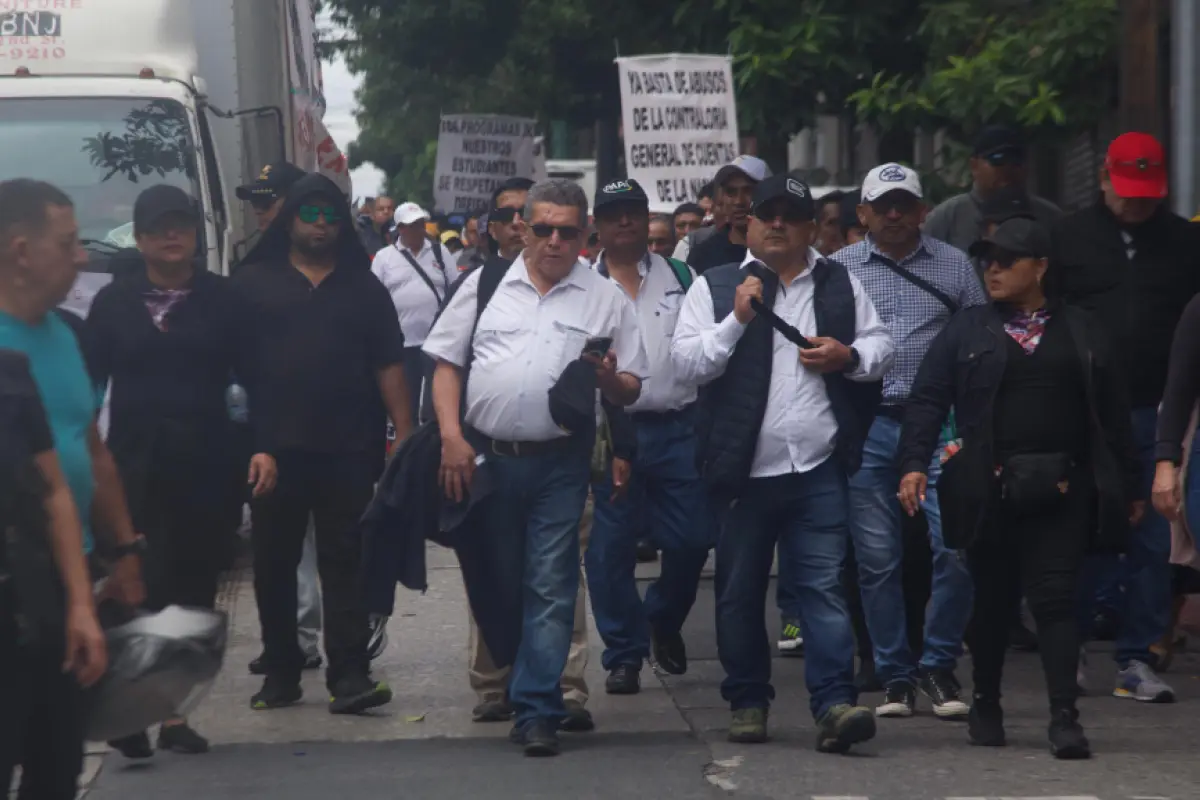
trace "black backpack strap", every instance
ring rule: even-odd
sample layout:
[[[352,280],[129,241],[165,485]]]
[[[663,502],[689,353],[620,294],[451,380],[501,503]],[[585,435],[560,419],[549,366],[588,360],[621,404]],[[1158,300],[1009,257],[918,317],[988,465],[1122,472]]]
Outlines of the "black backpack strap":
[[[394,246],[408,262],[433,293],[440,307],[446,301],[438,291],[435,284],[425,271],[420,266],[416,259],[405,249],[398,243]],[[435,256],[439,263],[441,262],[441,257],[436,248],[434,250]],[[444,264],[442,270],[444,275]]]
[[[938,300],[954,315],[960,308],[960,304],[928,281],[897,265],[885,257],[879,260],[890,270],[905,280],[921,289]]]

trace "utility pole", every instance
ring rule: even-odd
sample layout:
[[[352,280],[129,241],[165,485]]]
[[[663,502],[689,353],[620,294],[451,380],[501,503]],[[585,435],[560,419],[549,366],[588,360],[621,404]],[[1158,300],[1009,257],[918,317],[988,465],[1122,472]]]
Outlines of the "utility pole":
[[[1200,66],[1196,50],[1200,45],[1200,15],[1193,0],[1173,0],[1171,24],[1172,34],[1172,80],[1173,98],[1171,138],[1172,149],[1170,161],[1171,173],[1171,193],[1174,210],[1181,215],[1190,218],[1200,210],[1200,162],[1197,158],[1194,148],[1200,133],[1200,84],[1197,80],[1197,70]]]
[[[1121,32],[1119,114],[1122,131],[1141,131],[1161,137],[1163,132],[1162,103],[1163,90],[1160,79],[1159,36],[1161,13],[1161,0],[1121,0]]]

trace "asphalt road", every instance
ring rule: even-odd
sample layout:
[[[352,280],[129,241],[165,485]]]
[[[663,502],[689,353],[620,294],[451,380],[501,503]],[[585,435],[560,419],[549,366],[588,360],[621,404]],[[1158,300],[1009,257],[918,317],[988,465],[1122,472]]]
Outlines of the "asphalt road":
[[[712,798],[730,795],[750,799],[901,800],[1067,798],[1073,800],[1200,799],[1200,720],[1200,656],[1179,657],[1170,676],[1181,702],[1165,706],[1148,706],[1107,696],[1114,669],[1107,653],[1094,652],[1089,668],[1094,693],[1082,703],[1082,718],[1097,755],[1092,761],[1063,763],[1051,758],[1045,743],[1046,708],[1037,656],[1014,653],[1005,683],[1010,746],[1002,751],[968,747],[963,724],[937,721],[927,709],[908,720],[881,720],[878,738],[847,756],[816,754],[803,681],[803,659],[774,661],[777,701],[772,710],[772,741],[762,746],[731,745],[724,738],[729,715],[719,696],[711,583],[706,581],[686,631],[691,657],[689,674],[661,680],[644,671],[644,692],[634,697],[604,696],[597,643],[589,670],[598,732],[565,737],[563,756],[549,760],[527,760],[505,739],[506,727],[471,724],[468,713],[474,700],[465,682],[465,611],[458,572],[441,555],[429,594],[405,596],[391,630],[392,643],[380,667],[398,693],[392,708],[369,719],[331,718],[320,706],[320,677],[307,678],[310,700],[304,707],[266,714],[250,713],[244,701],[254,686],[242,665],[257,653],[257,625],[247,584],[237,594],[234,636],[226,672],[193,723],[215,741],[208,756],[159,756],[147,764],[131,765],[110,754],[87,795],[95,800],[245,798],[302,800],[344,797],[397,797],[434,800],[533,798]],[[969,681],[969,662],[959,675]]]

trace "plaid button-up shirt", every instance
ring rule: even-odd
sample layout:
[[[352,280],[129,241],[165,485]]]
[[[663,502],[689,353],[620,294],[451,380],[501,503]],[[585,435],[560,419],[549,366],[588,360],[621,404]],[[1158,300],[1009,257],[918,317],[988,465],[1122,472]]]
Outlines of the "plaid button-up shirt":
[[[896,274],[882,262],[891,260],[879,250],[869,235],[863,242],[846,247],[830,257],[846,266],[862,284],[882,320],[891,333],[895,344],[895,364],[884,380],[883,395],[885,404],[898,404],[907,399],[920,364],[931,343],[950,318],[950,312],[942,302],[926,291]],[[966,254],[952,246],[923,235],[918,247],[896,265],[924,279],[964,307],[982,305],[987,299],[974,267]]]

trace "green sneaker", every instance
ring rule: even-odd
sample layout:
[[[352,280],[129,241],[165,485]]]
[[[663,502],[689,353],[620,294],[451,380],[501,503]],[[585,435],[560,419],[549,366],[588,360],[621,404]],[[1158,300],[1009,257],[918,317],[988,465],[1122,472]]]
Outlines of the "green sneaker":
[[[768,709],[764,707],[751,707],[734,710],[728,735],[728,741],[738,743],[762,743],[767,741],[767,725]]]
[[[817,722],[818,726],[817,751],[828,753],[847,753],[852,745],[867,741],[875,737],[876,731],[876,715],[867,707],[838,704],[829,709]]]

